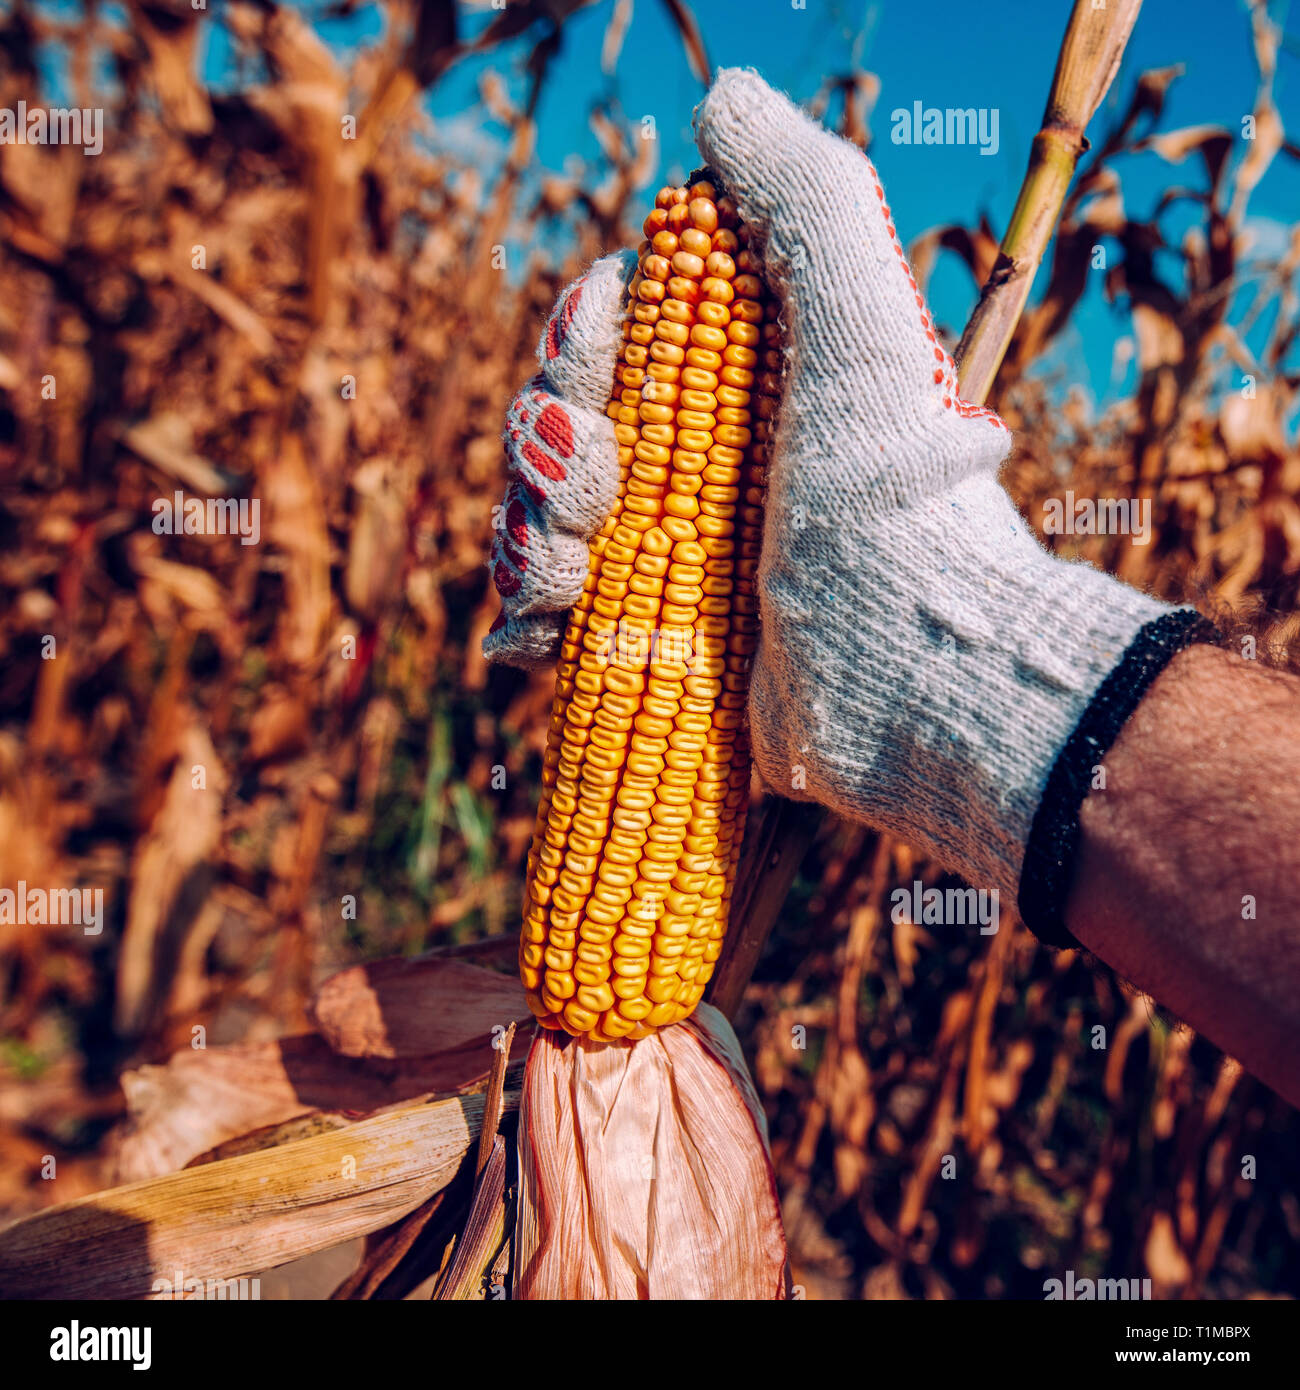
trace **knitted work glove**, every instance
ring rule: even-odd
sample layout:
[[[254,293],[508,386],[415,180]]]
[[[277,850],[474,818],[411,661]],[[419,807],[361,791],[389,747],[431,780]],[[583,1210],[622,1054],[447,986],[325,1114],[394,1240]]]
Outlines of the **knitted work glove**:
[[[1056,560],[1041,547],[995,478],[1011,441],[997,415],[959,399],[955,372],[904,257],[876,170],[856,147],[824,130],[749,70],[723,70],[696,114],[699,150],[764,247],[765,275],[785,307],[786,374],[771,465],[759,581],[761,632],[751,685],[750,716],[755,762],[773,790],[898,833],[974,883],[1015,896],[1034,819],[1058,756],[1106,679],[1144,628],[1171,610],[1088,565]],[[612,348],[600,364],[607,393],[614,359]],[[612,442],[600,465],[616,472]]]
[[[616,501],[619,480],[613,422],[604,414],[612,388],[628,281],[636,267],[636,254],[628,249],[602,259],[563,292],[547,323],[536,352],[541,371],[522,388],[509,407],[504,435],[510,481],[494,527],[491,568],[503,609],[482,646],[488,660],[529,668],[555,661],[570,608],[581,593],[589,568],[588,540],[604,524]]]

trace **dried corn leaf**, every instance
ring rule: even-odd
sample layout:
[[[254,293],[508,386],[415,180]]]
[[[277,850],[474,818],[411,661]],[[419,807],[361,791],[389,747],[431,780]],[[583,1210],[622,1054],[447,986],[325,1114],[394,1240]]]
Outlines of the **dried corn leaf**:
[[[451,1264],[434,1295],[439,1301],[476,1300],[486,1297],[485,1279],[505,1239],[505,1180],[507,1165],[507,1146],[505,1136],[497,1134],[492,1142],[489,1157],[478,1179],[471,1208]]]
[[[483,1098],[470,1096],[402,1107],[340,1130],[101,1193],[39,1213],[0,1231],[0,1298],[148,1298],[156,1278],[172,1278],[177,1269],[204,1280],[247,1276],[382,1228],[400,1219],[452,1180],[473,1143],[482,1119]],[[518,1094],[508,1093],[507,1104],[513,1106]]]
[[[180,737],[176,762],[164,800],[140,848],[132,876],[132,887],[118,968],[115,1022],[119,1031],[128,1034],[144,1030],[166,982],[165,955],[179,952],[180,942],[194,922],[211,886],[213,871],[210,861],[220,840],[222,798],[226,779],[207,730],[192,723]]]
[[[313,1020],[334,1051],[346,1057],[396,1058],[430,1055],[489,1037],[496,1028],[503,1034],[509,1024],[531,1018],[517,975],[507,975],[453,959],[435,958],[419,961],[392,959],[353,967],[334,976],[320,988],[313,1005]]]
[[[130,1116],[113,1144],[116,1180],[128,1183],[174,1171],[203,1153],[244,1134],[318,1110],[364,1114],[429,1093],[447,1093],[473,1084],[488,1072],[494,1055],[484,1041],[429,1057],[375,1063],[340,1057],[320,1038],[310,1035],[267,1044],[249,1044],[176,1053],[165,1066],[147,1066],[125,1073],[122,1079]],[[523,1038],[516,1041],[515,1057],[523,1055]]]

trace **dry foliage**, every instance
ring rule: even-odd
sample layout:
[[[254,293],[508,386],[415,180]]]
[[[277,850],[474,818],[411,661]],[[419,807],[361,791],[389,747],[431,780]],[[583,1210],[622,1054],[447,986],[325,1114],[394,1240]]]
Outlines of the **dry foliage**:
[[[44,926],[0,926],[0,1210],[15,1216],[123,1181],[174,1183],[215,1161],[283,1175],[298,1152],[311,1154],[321,1211],[339,1196],[327,1176],[344,1148],[396,1124],[427,1148],[395,1176],[401,1199],[346,1230],[383,1228],[341,1297],[401,1296],[442,1271],[443,1292],[474,1282],[448,1253],[474,1191],[488,1232],[501,1194],[497,1135],[477,1173],[465,1091],[485,1088],[491,1027],[511,1022],[510,959],[549,697],[549,677],[487,671],[477,648],[496,609],[483,559],[504,470],[498,427],[558,287],[582,260],[627,241],[653,169],[610,106],[593,112],[603,164],[530,181],[534,99],[574,2],[511,4],[473,46],[529,35],[532,93],[519,109],[489,80],[482,101],[509,130],[509,156],[495,181],[430,151],[419,96],[465,48],[451,3],[392,3],[386,36],[342,69],[297,10],[266,1],[223,7],[247,78],[215,90],[195,78],[196,13],[179,0],[152,0],[123,30],[98,11],[65,26],[19,5],[0,22],[0,106],[41,99],[37,45],[66,51],[73,100],[107,107],[105,153],[0,146],[0,883],[103,887],[107,921],[100,937]],[[1300,1207],[1291,1176],[1300,1118],[1226,1059],[1076,955],[1044,953],[1017,925],[988,938],[889,920],[889,889],[935,872],[869,832],[830,825],[819,835],[736,1019],[771,1129],[796,1281],[818,1296],[1037,1296],[1050,1275],[1152,1276],[1161,1295],[1300,1292]],[[1249,195],[1274,158],[1293,158],[1270,94],[1278,38],[1257,6],[1258,138],[1243,159],[1234,131],[1160,128],[1174,68],[1142,75],[1112,131],[1095,140],[993,396],[1019,439],[1009,481],[1033,520],[1051,495],[1151,497],[1156,534],[1145,549],[1111,536],[1069,542],[1098,563],[1169,596],[1202,595],[1231,615],[1267,604],[1285,643],[1300,581],[1300,452],[1285,425],[1295,408],[1300,234],[1277,265],[1251,255],[1245,224]],[[1133,316],[1137,389],[1098,419],[1037,369],[1070,323],[1099,241],[1108,247],[1107,291]],[[175,491],[261,500],[262,543],[152,532],[152,502]],[[1126,214],[1117,157],[1135,152],[1171,162],[1171,186],[1149,222]],[[964,256],[979,283],[992,265],[998,236],[985,224],[940,229],[915,249],[921,273],[941,246]],[[826,78],[846,132],[865,145],[875,79],[856,71]],[[474,961],[376,967],[317,986],[337,966],[436,948]],[[1272,325],[1258,358],[1226,315],[1244,286],[1256,297],[1245,317]],[[1195,207],[1198,225],[1170,247],[1162,227],[1174,205]],[[420,1002],[433,987],[467,1011],[423,1024]],[[434,1179],[433,1113],[459,1126]],[[688,8],[673,0],[693,64],[709,63]],[[612,66],[627,19],[617,3],[605,47]],[[215,1258],[231,1237],[217,1221],[204,1237]],[[1156,265],[1162,247],[1182,264],[1177,284]],[[95,95],[103,55],[112,57],[113,90]]]

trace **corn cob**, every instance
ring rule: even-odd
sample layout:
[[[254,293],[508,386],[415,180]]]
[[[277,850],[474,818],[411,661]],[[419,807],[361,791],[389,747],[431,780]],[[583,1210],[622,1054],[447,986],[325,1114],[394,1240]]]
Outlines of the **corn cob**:
[[[780,388],[778,304],[764,289],[760,265],[733,206],[702,173],[686,187],[663,188],[646,218],[608,413],[615,423],[621,486],[614,513],[591,542],[590,575],[569,620],[560,655],[543,772],[543,789],[529,858],[519,967],[530,1007],[543,1025],[601,1041],[640,1037],[687,1016],[699,1002],[720,954],[748,806],[750,769],[746,698],[758,622],[756,587],[767,453]]]

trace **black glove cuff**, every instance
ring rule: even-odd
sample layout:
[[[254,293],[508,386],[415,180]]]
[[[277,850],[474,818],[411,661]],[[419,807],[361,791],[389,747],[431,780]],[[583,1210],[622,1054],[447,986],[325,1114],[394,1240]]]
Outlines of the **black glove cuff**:
[[[1216,628],[1193,609],[1178,609],[1143,625],[1115,668],[1106,676],[1057,757],[1031,827],[1018,893],[1019,915],[1041,943],[1058,948],[1077,948],[1079,944],[1066,927],[1064,914],[1080,840],[1079,811],[1091,787],[1093,770],[1102,760],[1155,679],[1174,656],[1195,642],[1217,643],[1221,638]]]

